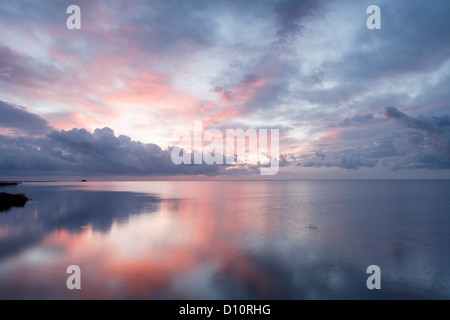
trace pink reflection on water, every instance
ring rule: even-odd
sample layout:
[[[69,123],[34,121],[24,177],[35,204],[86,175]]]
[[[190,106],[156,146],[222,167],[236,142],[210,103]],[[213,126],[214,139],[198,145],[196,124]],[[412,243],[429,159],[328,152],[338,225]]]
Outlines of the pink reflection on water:
[[[271,227],[265,215],[251,214],[242,214],[251,210],[251,205],[243,201],[229,201],[228,194],[245,193],[245,185],[229,183],[225,185],[214,183],[184,183],[183,190],[189,190],[180,193],[185,197],[180,201],[164,201],[157,212],[145,213],[132,216],[127,223],[114,222],[109,232],[96,231],[88,225],[83,226],[76,232],[61,228],[46,235],[39,245],[28,249],[12,259],[8,265],[18,265],[9,271],[14,275],[3,284],[10,289],[10,298],[21,297],[22,292],[42,292],[42,298],[126,299],[167,298],[208,298],[207,293],[202,291],[190,292],[176,283],[180,279],[195,288],[196,274],[201,273],[204,266],[213,266],[212,282],[231,273],[235,280],[260,290],[268,290],[271,281],[242,250],[240,243],[242,236],[254,233],[271,234]],[[82,272],[82,291],[68,290],[65,285],[68,276],[64,271],[71,264],[79,265]],[[83,184],[80,188],[102,188],[101,184]],[[166,189],[168,196],[174,190]]]

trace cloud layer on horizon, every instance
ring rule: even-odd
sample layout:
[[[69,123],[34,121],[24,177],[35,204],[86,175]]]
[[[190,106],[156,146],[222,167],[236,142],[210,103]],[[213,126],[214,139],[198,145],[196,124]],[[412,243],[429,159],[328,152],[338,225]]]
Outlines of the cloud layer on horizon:
[[[0,135],[0,172],[4,175],[14,176],[37,175],[78,175],[101,176],[109,175],[124,176],[163,176],[182,175],[233,176],[259,174],[260,164],[248,164],[240,166],[208,165],[204,163],[199,165],[174,165],[171,158],[172,146],[164,150],[156,144],[133,141],[130,137],[123,135],[116,136],[112,129],[105,127],[92,133],[84,129],[54,130],[43,136],[29,134],[15,135]],[[333,139],[320,141],[307,152],[297,155],[290,153],[281,153],[279,157],[279,167],[334,167],[346,169],[371,168],[382,167],[392,170],[407,169],[450,169],[450,116],[412,117],[389,105],[380,115],[365,114],[346,118],[334,125],[337,133]],[[47,128],[47,122],[21,108],[5,104],[12,114],[24,111],[31,122],[35,121]],[[357,143],[352,147],[349,142],[352,136],[358,136]]]
[[[293,159],[296,165],[306,167],[335,167],[350,169],[384,167],[392,170],[407,169],[450,169],[450,119],[449,115],[437,116],[424,116],[412,117],[400,111],[395,107],[389,106],[384,108],[382,115],[367,114],[363,115],[357,115],[345,119],[335,127],[332,139],[323,139],[307,152]]]
[[[82,11],[82,31],[66,30],[68,0],[49,0],[41,3],[27,0],[0,3],[0,20],[5,31],[0,43],[0,94],[1,174],[29,172],[33,170],[71,172],[82,170],[95,174],[198,174],[217,175],[224,174],[223,168],[177,168],[165,164],[171,133],[176,130],[189,130],[195,120],[216,128],[279,128],[282,134],[280,164],[286,167],[284,171],[300,168],[449,169],[449,135],[447,122],[450,115],[450,21],[446,14],[450,9],[450,3],[444,1],[431,3],[419,0],[378,1],[382,16],[382,30],[367,30],[366,25],[368,1],[263,0],[250,3],[236,0],[201,1],[143,0],[124,1],[86,0],[76,1]],[[248,172],[259,171],[250,166]]]
[[[179,175],[217,175],[225,173],[223,167],[215,165],[174,165],[171,160],[171,149],[163,150],[158,145],[133,141],[125,135],[116,136],[112,129],[106,127],[102,129],[96,129],[93,134],[84,129],[75,128],[69,131],[52,131],[46,136],[37,138],[28,136],[14,137],[0,135],[0,172],[4,175],[22,176],[27,175],[38,176],[42,175],[53,176],[64,175],[69,176],[73,175],[102,176],[108,175],[113,176],[146,176],[156,175],[160,176]]]

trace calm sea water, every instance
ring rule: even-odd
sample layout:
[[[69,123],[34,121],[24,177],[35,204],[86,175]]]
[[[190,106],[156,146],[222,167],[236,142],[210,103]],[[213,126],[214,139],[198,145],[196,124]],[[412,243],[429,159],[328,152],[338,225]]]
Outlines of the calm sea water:
[[[24,208],[14,208],[0,214],[0,299],[406,299],[450,299],[450,181],[433,181],[369,181],[175,182],[98,182],[76,183],[26,183],[18,186],[1,187],[0,192],[24,193],[31,199]],[[68,265],[78,265],[81,270],[81,290],[69,290],[66,285]],[[381,269],[381,290],[368,290],[366,268],[375,264]]]

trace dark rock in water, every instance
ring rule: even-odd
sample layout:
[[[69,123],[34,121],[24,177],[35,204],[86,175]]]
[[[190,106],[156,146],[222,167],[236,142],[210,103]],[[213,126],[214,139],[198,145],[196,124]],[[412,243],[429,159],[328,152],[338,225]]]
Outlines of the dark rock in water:
[[[14,182],[0,182],[0,186],[15,186],[19,184],[20,183]]]
[[[27,201],[29,200],[25,195],[21,194],[13,194],[3,193],[4,192],[0,193],[0,211],[6,211],[13,207],[24,207]]]

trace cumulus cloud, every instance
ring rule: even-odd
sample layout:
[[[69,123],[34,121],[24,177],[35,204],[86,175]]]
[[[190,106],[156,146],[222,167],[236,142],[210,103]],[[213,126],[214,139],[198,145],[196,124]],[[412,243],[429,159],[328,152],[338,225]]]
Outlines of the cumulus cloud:
[[[211,164],[184,164],[176,165],[171,161],[172,146],[164,150],[156,144],[134,141],[129,137],[124,135],[116,136],[112,129],[106,127],[90,133],[86,129],[54,130],[44,137],[18,136],[10,136],[0,135],[0,172],[4,175],[85,175],[95,176],[110,175],[118,176],[183,175],[225,175],[229,176],[259,174],[259,168],[267,166],[263,164],[227,165]],[[282,155],[280,166],[289,165]],[[193,162],[194,152],[190,156]]]
[[[112,129],[106,127],[102,129],[96,129],[93,134],[84,129],[73,129],[69,131],[52,131],[46,138],[47,147],[46,152],[56,159],[61,169],[79,170],[83,172],[95,175],[100,174],[131,175],[166,175],[195,174],[214,175],[222,172],[222,168],[217,165],[173,165],[171,158],[171,148],[164,150],[155,144],[134,141],[129,137],[124,135],[116,136]]]

